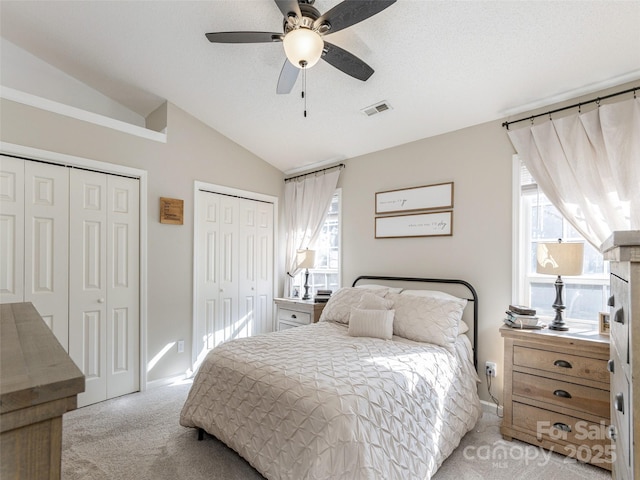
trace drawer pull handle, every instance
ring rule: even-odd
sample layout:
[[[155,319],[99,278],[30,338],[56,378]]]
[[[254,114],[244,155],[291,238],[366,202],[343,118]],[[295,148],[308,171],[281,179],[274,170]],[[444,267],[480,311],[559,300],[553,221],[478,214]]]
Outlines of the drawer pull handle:
[[[613,359],[610,359],[607,364],[607,370],[611,373],[615,373],[615,363]]]
[[[608,434],[609,438],[613,441],[616,441],[617,436],[616,429],[614,425],[610,425],[608,429]]]
[[[614,404],[614,408],[618,411],[624,414],[624,404],[623,393],[619,393],[615,395]]]
[[[614,321],[621,324],[624,324],[624,312],[622,308],[621,308],[617,310],[614,315]]]
[[[294,314],[292,314],[291,317],[292,319],[296,319],[298,317]]]
[[[554,362],[554,366],[560,367],[563,368],[572,368],[572,366],[570,362],[563,360],[557,360]]]
[[[612,307],[615,306],[615,299],[614,295],[611,295],[608,300],[606,305]]]
[[[557,391],[556,389],[553,393],[555,396],[569,399],[572,398],[571,394],[568,392],[564,390],[558,389]]]
[[[554,426],[555,428],[563,431],[569,433],[573,430],[571,428],[569,425],[562,423],[558,422],[553,424],[553,428]]]

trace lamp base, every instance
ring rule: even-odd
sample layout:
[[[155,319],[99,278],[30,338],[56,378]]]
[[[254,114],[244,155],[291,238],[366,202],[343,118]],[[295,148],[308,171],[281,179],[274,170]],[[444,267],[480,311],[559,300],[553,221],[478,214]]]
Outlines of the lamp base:
[[[565,323],[563,319],[563,311],[565,307],[563,300],[563,290],[564,284],[559,274],[555,282],[556,297],[552,306],[556,312],[556,315],[553,321],[548,328],[552,330],[561,331],[568,331],[569,327]]]
[[[304,287],[305,291],[301,299],[304,300],[310,300],[311,298],[310,294],[309,293],[309,288],[308,281],[309,273],[308,269],[306,269],[305,274],[305,280]]]

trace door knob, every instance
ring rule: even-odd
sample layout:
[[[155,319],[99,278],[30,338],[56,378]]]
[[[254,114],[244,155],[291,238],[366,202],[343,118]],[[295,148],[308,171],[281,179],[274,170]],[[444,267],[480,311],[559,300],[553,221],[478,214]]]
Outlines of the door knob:
[[[97,300],[99,304],[100,302],[101,304],[105,302],[105,299],[104,298],[100,298]]]

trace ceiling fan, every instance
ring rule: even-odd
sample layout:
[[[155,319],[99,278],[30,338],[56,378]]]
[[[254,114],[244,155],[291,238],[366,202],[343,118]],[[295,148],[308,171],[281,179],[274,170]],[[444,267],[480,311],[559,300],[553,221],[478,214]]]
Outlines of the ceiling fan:
[[[291,91],[297,79],[300,69],[308,69],[317,63],[320,58],[341,71],[364,82],[375,72],[372,68],[356,56],[337,46],[323,40],[324,36],[344,29],[362,21],[380,12],[396,2],[396,0],[344,0],[323,14],[313,7],[315,0],[274,0],[284,17],[283,24],[283,33],[242,31],[206,33],[206,36],[211,43],[250,43],[283,42],[285,53],[287,57],[281,71],[276,90],[278,94],[286,94]]]

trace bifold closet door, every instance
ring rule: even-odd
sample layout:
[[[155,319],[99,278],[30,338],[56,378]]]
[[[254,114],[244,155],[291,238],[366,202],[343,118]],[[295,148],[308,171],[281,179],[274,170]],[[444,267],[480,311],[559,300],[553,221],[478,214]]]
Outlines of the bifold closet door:
[[[240,281],[239,286],[239,307],[238,336],[249,336],[272,331],[273,273],[273,204],[245,199],[240,199],[239,264]]]
[[[70,225],[69,244],[70,248],[69,271],[69,354],[85,375],[85,392],[78,397],[79,405],[86,405],[138,390],[139,286],[139,206],[138,180],[73,169],[70,173]]]
[[[62,346],[68,351],[68,234],[69,182],[68,169],[59,166],[0,156],[0,299],[2,303],[31,302],[51,329]]]
[[[197,191],[197,197],[196,277],[195,336],[194,359],[198,364],[206,352],[226,340],[272,331],[273,261],[273,204],[203,191]]]
[[[0,303],[7,303],[24,302],[24,296],[24,161],[10,157],[0,156]]]

